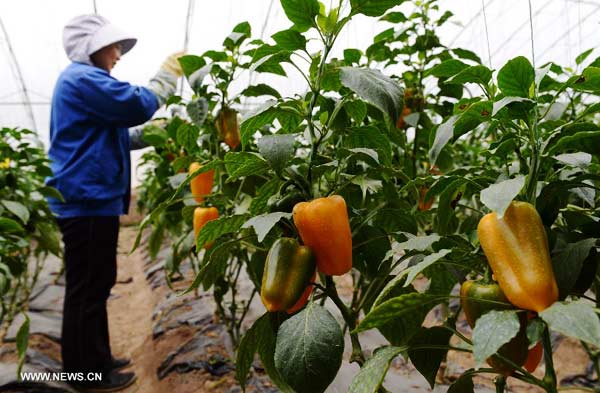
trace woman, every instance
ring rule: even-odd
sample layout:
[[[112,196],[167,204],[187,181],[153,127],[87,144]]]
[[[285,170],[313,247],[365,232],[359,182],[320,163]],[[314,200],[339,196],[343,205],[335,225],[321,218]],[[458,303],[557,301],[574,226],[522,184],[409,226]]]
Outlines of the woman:
[[[56,214],[65,247],[66,288],[61,339],[63,366],[64,372],[102,373],[102,381],[77,381],[80,386],[97,391],[113,391],[122,389],[135,381],[135,373],[121,373],[116,371],[130,364],[129,360],[113,358],[110,348],[106,303],[116,279],[116,259],[119,228],[119,215],[127,213],[130,199],[130,149],[141,146],[141,131],[130,131],[129,127],[145,123],[175,90],[177,80],[181,73],[176,54],[169,57],[146,88],[119,81],[109,74],[122,55],[129,52],[137,40],[122,32],[100,15],[83,15],[73,19],[64,27],[63,42],[67,55],[72,62],[61,74],[56,84],[52,100],[49,155],[53,172],[47,183],[60,191],[64,200],[49,199],[52,211]]]

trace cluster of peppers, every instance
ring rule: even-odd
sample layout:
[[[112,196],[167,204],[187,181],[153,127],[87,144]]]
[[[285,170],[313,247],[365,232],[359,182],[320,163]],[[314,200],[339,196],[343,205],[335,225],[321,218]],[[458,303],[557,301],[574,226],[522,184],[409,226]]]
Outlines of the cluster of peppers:
[[[196,202],[201,203],[203,202],[205,196],[211,193],[214,180],[214,170],[209,170],[197,175],[191,179],[190,184],[191,192]],[[194,209],[193,224],[195,238],[206,223],[219,217],[219,213],[216,207],[198,207]],[[189,165],[189,175],[193,174],[201,168],[201,164],[194,162]],[[204,248],[210,248],[211,244],[205,244]]]
[[[327,197],[318,198],[309,202],[299,201],[293,205],[293,220],[302,241],[302,246],[296,238],[283,237],[275,241],[268,253],[265,263],[261,288],[261,300],[269,312],[285,311],[291,314],[303,308],[306,304],[312,292],[314,282],[319,271],[327,275],[343,275],[352,269],[352,238],[345,200],[339,194]],[[191,194],[198,203],[204,202],[204,197],[212,191],[215,171],[209,170],[195,176],[190,182]],[[194,209],[193,223],[195,238],[206,223],[219,217],[218,210],[214,207],[198,207]],[[190,176],[202,167],[195,161],[189,168]],[[204,248],[210,248],[211,244],[205,244]]]
[[[530,372],[534,371],[540,363],[543,351],[542,344],[538,343],[530,350],[526,331],[528,320],[557,301],[559,295],[551,261],[547,237],[542,221],[534,206],[528,203],[513,201],[501,218],[495,213],[486,214],[480,221],[477,229],[479,240],[497,283],[490,280],[480,282],[466,281],[462,284],[460,294],[462,307],[469,325],[473,328],[478,318],[490,310],[522,309],[528,312],[519,313],[521,328],[515,337],[499,349],[498,354]],[[513,367],[495,355],[486,360],[497,372],[508,376],[514,371]]]
[[[231,149],[235,149],[240,143],[239,118],[239,113],[234,109],[224,106],[216,117],[215,125],[219,133],[220,139],[226,143]],[[190,182],[191,192],[196,202],[202,203],[205,196],[211,193],[214,181],[214,170],[209,170],[194,177]],[[214,207],[198,207],[194,210],[193,223],[195,237],[197,237],[199,232],[206,223],[219,217],[219,211]],[[192,162],[189,167],[189,174],[191,175],[200,169],[201,165],[197,162]],[[205,244],[204,249],[210,248],[211,244]]]
[[[316,279],[317,271],[327,275],[343,275],[352,269],[352,238],[345,200],[339,194],[327,197],[318,198],[308,202],[298,202],[293,208],[293,220],[303,243],[302,246],[297,239],[286,237],[281,238],[274,242],[266,258],[261,287],[261,300],[269,312],[284,311],[291,314],[303,308],[307,303],[313,288],[312,282]]]

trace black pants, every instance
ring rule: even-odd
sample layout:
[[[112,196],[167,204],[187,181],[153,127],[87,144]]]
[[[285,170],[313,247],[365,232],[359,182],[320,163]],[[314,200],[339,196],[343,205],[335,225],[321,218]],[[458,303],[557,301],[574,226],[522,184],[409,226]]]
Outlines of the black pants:
[[[100,372],[106,370],[111,360],[107,312],[107,299],[116,280],[116,259],[119,228],[119,216],[107,216],[105,217],[79,217],[58,219],[58,223],[63,236],[66,274],[66,289],[64,301],[61,343],[63,370],[69,372]]]

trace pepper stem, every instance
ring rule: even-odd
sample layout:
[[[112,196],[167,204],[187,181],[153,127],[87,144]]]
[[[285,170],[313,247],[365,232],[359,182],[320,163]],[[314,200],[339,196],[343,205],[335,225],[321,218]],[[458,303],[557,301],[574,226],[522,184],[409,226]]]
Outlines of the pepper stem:
[[[492,274],[492,273],[491,269],[489,265],[486,265],[485,269],[483,282],[486,284],[490,284],[493,283]]]
[[[551,342],[550,333],[547,325],[544,330],[542,339],[544,351],[544,359],[546,368],[545,375],[543,380],[546,385],[546,390],[551,393],[557,393],[557,380],[553,362],[552,351],[552,346]]]
[[[338,295],[336,287],[332,277],[330,276],[326,276],[326,292],[329,297],[339,309],[345,322],[348,326],[352,345],[352,352],[350,362],[356,362],[361,368],[366,360],[358,337],[358,334],[353,332],[356,327],[356,316],[343,302]]]
[[[496,393],[504,393],[506,385],[506,377],[503,375],[499,375],[495,378],[494,382],[496,387]]]

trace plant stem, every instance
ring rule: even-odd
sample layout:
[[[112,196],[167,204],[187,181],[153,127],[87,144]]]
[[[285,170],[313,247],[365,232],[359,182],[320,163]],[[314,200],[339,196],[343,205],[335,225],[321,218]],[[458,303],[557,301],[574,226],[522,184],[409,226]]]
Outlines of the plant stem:
[[[542,340],[544,349],[544,358],[546,370],[543,380],[547,386],[546,387],[547,391],[551,393],[557,393],[557,382],[556,375],[553,362],[552,351],[552,346],[550,337],[550,333],[548,327],[545,327],[543,334]]]
[[[504,393],[506,385],[506,377],[503,375],[499,375],[495,378],[494,382],[496,387],[496,393]]]
[[[338,295],[336,287],[331,276],[326,276],[326,285],[325,290],[328,296],[339,309],[349,329],[352,346],[352,352],[350,362],[356,362],[361,368],[365,361],[365,357],[357,334],[352,331],[356,328],[356,316],[343,302]]]

